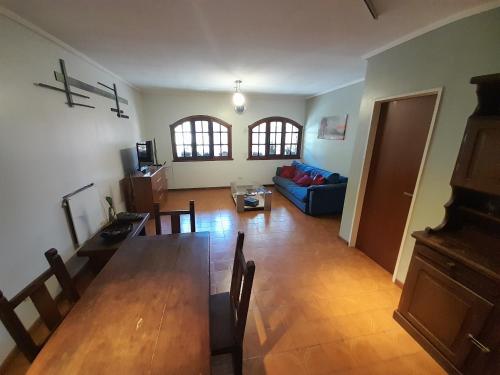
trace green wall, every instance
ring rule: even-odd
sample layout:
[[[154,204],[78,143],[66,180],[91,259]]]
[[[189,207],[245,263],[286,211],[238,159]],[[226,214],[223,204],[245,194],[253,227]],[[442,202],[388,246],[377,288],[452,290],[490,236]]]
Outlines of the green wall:
[[[304,152],[303,157],[305,162],[312,165],[339,173],[345,176],[349,176],[352,154],[358,121],[359,108],[363,91],[364,82],[359,82],[316,97],[308,98],[306,105],[306,122],[304,142]],[[346,132],[344,140],[330,140],[318,139],[318,129],[322,118],[326,116],[339,115],[344,115],[348,113],[348,118]]]
[[[378,99],[440,87],[443,87],[443,96],[421,181],[413,212],[409,220],[409,233],[405,239],[399,267],[396,271],[396,278],[401,281],[405,279],[414,244],[410,235],[413,231],[440,224],[444,214],[443,206],[448,199],[451,191],[449,183],[467,119],[476,105],[475,87],[469,84],[470,77],[474,76],[500,72],[500,7],[496,9],[460,20],[423,35],[368,59],[364,91],[359,114],[359,122],[351,165],[350,178],[341,226],[341,233],[351,233],[355,208],[355,204],[364,156],[374,101]],[[384,227],[382,222],[379,232],[383,235]]]

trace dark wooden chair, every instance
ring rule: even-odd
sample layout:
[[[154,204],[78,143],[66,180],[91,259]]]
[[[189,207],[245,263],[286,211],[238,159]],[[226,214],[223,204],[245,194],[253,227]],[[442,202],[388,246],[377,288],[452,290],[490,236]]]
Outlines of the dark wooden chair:
[[[25,300],[30,298],[40,315],[41,319],[52,333],[56,329],[61,322],[63,318],[58,308],[56,303],[49,293],[45,283],[50,277],[55,276],[62,288],[64,294],[68,300],[74,303],[79,299],[79,294],[75,287],[63,261],[56,249],[50,249],[45,254],[50,267],[16,295],[8,301],[0,290],[0,319],[20,350],[31,363],[33,361],[45,343],[37,345],[17,315],[14,309]]]
[[[189,203],[189,209],[187,210],[160,211],[160,206],[158,203],[154,203],[154,217],[155,221],[156,233],[158,235],[162,234],[161,227],[161,216],[171,216],[171,228],[172,234],[177,234],[181,232],[180,217],[183,215],[190,215],[190,220],[191,232],[196,232],[195,213],[195,203],[192,199]]]
[[[236,246],[230,290],[229,292],[216,294],[210,296],[210,327],[211,351],[212,355],[227,354],[232,354],[234,374],[242,374],[243,342],[245,329],[255,269],[255,265],[253,261],[246,262],[243,252],[244,233],[239,232]]]

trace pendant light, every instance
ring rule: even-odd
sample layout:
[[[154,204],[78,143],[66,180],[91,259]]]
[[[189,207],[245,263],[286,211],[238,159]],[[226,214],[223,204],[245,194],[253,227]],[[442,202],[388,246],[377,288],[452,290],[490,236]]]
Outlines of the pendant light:
[[[246,107],[245,106],[245,101],[246,103],[245,97],[241,92],[240,86],[242,82],[241,80],[236,80],[235,83],[235,91],[232,98],[233,103],[235,112],[239,114],[241,114],[245,111]]]

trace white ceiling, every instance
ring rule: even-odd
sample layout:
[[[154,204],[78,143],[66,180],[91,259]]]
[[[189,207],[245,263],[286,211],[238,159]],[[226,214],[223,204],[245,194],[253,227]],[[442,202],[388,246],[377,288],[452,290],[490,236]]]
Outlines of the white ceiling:
[[[243,79],[242,90],[249,92],[300,94],[316,94],[362,78],[366,66],[362,56],[422,28],[456,14],[492,2],[488,0],[372,0],[380,14],[378,20],[373,20],[362,0],[119,0],[0,0],[0,4],[82,52],[102,65],[140,88],[166,88],[208,90],[232,90],[234,79]]]

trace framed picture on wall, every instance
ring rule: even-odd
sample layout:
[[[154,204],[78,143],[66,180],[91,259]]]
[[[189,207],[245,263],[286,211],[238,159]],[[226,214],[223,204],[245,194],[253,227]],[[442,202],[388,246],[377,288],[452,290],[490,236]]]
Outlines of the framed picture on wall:
[[[337,140],[345,140],[346,125],[347,126],[348,113],[344,115],[337,115],[325,117],[322,118],[318,129],[318,139]]]

